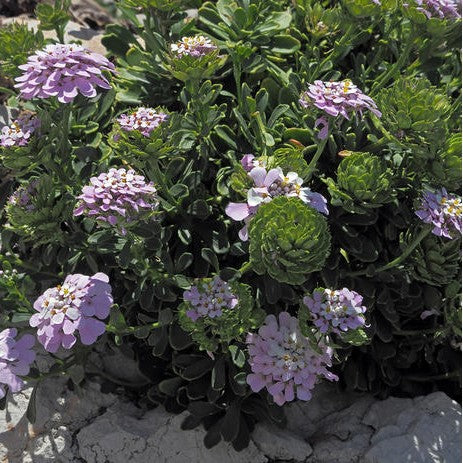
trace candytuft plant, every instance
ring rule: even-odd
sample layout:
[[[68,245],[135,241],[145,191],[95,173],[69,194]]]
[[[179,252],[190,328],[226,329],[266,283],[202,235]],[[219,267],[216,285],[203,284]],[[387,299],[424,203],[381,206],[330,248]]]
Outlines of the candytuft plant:
[[[286,403],[309,400],[321,381],[336,381],[340,388],[364,391],[383,397],[393,394],[412,397],[441,389],[456,399],[460,394],[461,364],[461,62],[461,13],[455,1],[347,0],[336,2],[308,0],[174,0],[121,0],[114,5],[118,20],[107,26],[102,40],[106,57],[64,36],[69,0],[37,8],[38,32],[16,24],[0,29],[0,100],[5,102],[0,112],[0,405],[29,384],[38,387],[44,377],[64,375],[76,390],[87,378],[122,387],[140,408],[163,406],[171,413],[187,412],[182,428],[204,427],[206,448],[227,440],[238,451],[247,446],[256,423],[266,420],[284,426]],[[138,365],[141,375],[132,379],[94,368],[95,357],[119,349]],[[41,31],[54,31],[56,39],[45,39]],[[33,420],[34,393],[27,414]]]

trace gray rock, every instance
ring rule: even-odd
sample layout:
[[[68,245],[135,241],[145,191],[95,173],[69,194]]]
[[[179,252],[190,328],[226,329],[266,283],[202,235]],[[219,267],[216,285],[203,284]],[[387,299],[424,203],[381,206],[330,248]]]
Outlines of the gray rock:
[[[301,463],[453,463],[461,461],[461,407],[441,392],[413,399],[390,398],[384,401],[379,401],[368,395],[340,393],[332,384],[320,385],[311,402],[293,404],[286,408],[289,427],[283,430],[261,422],[257,425],[248,448],[237,453],[230,444],[222,442],[208,451],[203,444],[205,432],[201,427],[184,432],[179,428],[186,414],[172,415],[159,408],[145,412],[115,395],[101,393],[98,385],[93,383],[85,385],[80,395],[67,389],[65,378],[51,378],[41,383],[37,396],[37,419],[34,425],[28,424],[25,415],[32,388],[28,388],[8,401],[6,410],[0,414],[0,461],[11,463],[44,463],[48,462],[71,463],[120,463],[150,463],[217,463],[266,463],[271,461]]]
[[[71,448],[72,434],[98,415],[107,407],[116,401],[116,396],[109,394],[102,394],[97,383],[91,383],[84,388],[81,397],[66,388],[66,378],[56,378],[45,380],[40,384],[37,392],[36,405],[37,418],[33,425],[28,422],[25,416],[32,388],[28,388],[8,399],[5,411],[0,413],[0,461],[14,462],[29,459],[34,462],[53,461],[51,457],[60,458],[64,461],[71,461],[72,452]]]
[[[159,408],[149,411],[140,419],[133,415],[135,411],[125,408],[121,409],[117,404],[78,433],[77,438],[79,452],[78,456],[87,462],[102,463],[108,462],[115,463],[145,463],[149,462],[164,463],[190,463],[194,462],[209,463],[240,463],[247,462],[264,463],[269,460],[260,452],[252,441],[248,448],[238,453],[227,443],[222,442],[210,450],[206,449],[203,444],[204,430],[199,428],[188,431],[181,431],[180,426],[186,414],[172,415]]]
[[[312,453],[312,447],[306,442],[286,429],[281,429],[260,423],[256,425],[252,436],[252,440],[260,451],[266,456],[270,457],[272,460],[300,462],[305,462]]]
[[[372,447],[366,452],[362,463],[387,463],[393,461],[421,463],[447,463],[460,462],[462,458],[461,443],[461,407],[442,392],[437,392],[424,397],[420,397],[413,400],[407,399],[388,399],[373,406],[365,417],[365,421],[372,423],[377,430],[371,441]],[[381,429],[385,422],[392,423]]]

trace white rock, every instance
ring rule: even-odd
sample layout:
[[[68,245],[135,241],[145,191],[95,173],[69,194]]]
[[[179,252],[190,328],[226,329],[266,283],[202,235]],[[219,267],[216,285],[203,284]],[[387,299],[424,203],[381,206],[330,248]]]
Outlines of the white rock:
[[[378,401],[367,395],[340,393],[330,385],[321,387],[311,402],[294,404],[287,408],[289,429],[280,429],[261,422],[257,425],[248,448],[237,453],[230,444],[223,442],[208,451],[203,444],[205,433],[203,427],[183,432],[180,427],[185,415],[170,415],[160,407],[145,413],[133,405],[110,394],[102,394],[97,383],[84,386],[82,397],[66,389],[66,378],[51,378],[40,385],[37,397],[37,422],[33,425],[28,424],[25,415],[31,387],[9,399],[6,410],[0,414],[0,461],[11,463],[44,463],[49,462],[78,463],[84,461],[88,463],[149,463],[266,463],[270,461],[289,461],[300,463],[455,463],[461,462],[461,407],[441,392],[413,399],[390,398],[384,401]]]
[[[418,397],[410,404],[410,399],[394,399],[397,404],[394,424],[378,430],[372,440],[373,446],[366,452],[362,463],[386,463],[393,461],[420,463],[447,463],[460,462],[462,457],[461,450],[461,407],[442,392],[437,392],[424,397]],[[386,421],[393,422],[393,416],[389,411],[391,407],[391,398],[378,403],[372,409],[368,420],[379,425],[384,417]],[[402,412],[399,406],[403,402]]]
[[[50,461],[46,455],[52,454],[56,455],[63,454],[70,458],[71,435],[75,430],[79,429],[96,416],[104,409],[116,401],[116,396],[109,394],[102,394],[99,390],[99,386],[95,383],[91,383],[84,388],[82,397],[68,390],[66,386],[66,378],[55,377],[43,381],[39,386],[37,393],[36,406],[37,419],[33,425],[28,422],[25,416],[32,388],[28,388],[8,399],[5,411],[0,413],[0,461],[20,461],[28,456],[35,462]]]
[[[299,435],[304,438],[313,434],[319,429],[319,421],[332,413],[346,408],[363,395],[356,393],[340,392],[336,384],[327,382],[322,382],[315,387],[312,398],[309,402],[297,401],[287,406],[285,412],[287,419],[287,429],[293,433]]]
[[[204,430],[200,428],[188,431],[184,431],[179,428],[186,414],[172,415],[159,408],[149,411],[140,419],[134,417],[127,414],[127,409],[122,411],[116,405],[80,431],[77,436],[79,451],[79,457],[88,462],[97,463],[109,462],[114,463],[145,463],[149,462],[164,463],[191,463],[195,462],[208,463],[241,463],[246,462],[265,463],[269,460],[262,455],[252,441],[247,449],[237,453],[230,444],[221,442],[210,450],[206,449],[203,444]]]

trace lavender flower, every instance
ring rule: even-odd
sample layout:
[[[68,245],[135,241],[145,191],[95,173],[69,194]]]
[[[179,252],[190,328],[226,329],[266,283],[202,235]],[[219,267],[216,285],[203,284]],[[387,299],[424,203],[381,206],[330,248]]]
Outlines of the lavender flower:
[[[5,147],[22,146],[26,146],[29,142],[32,135],[40,126],[40,122],[31,112],[25,112],[9,126],[3,127],[0,134],[0,146]]]
[[[434,226],[432,233],[438,236],[442,236],[451,239],[456,235],[455,231],[462,233],[462,205],[461,198],[452,194],[448,194],[445,188],[432,192],[426,191],[421,200],[420,209],[414,212],[423,222],[432,224]]]
[[[242,166],[246,172],[250,172],[254,167],[265,167],[254,155],[250,154],[245,154],[247,155],[244,155],[240,162]]]
[[[204,282],[201,286],[193,286],[189,291],[185,291],[183,295],[185,301],[191,305],[191,309],[186,312],[187,317],[194,321],[201,317],[217,318],[221,316],[224,309],[233,309],[238,303],[238,299],[236,295],[232,293],[229,285],[218,277],[208,282]]]
[[[181,58],[184,56],[191,56],[196,58],[204,56],[209,54],[217,50],[217,46],[209,39],[201,35],[190,37],[183,37],[182,40],[174,44],[171,44],[171,50],[177,58]]]
[[[339,334],[349,330],[353,330],[365,325],[365,320],[363,315],[366,311],[366,307],[362,305],[363,297],[356,292],[345,288],[338,290],[334,290],[318,288],[310,295],[305,296],[303,300],[304,305],[308,308],[314,321],[314,325],[323,333],[331,332]]]
[[[312,192],[308,187],[302,187],[303,180],[294,172],[290,172],[284,176],[282,169],[278,167],[268,171],[263,167],[254,167],[248,174],[254,182],[254,187],[248,190],[247,198],[247,202],[243,203],[229,203],[225,210],[226,214],[234,220],[239,221],[244,220],[245,226],[240,230],[239,234],[240,238],[244,241],[248,239],[247,226],[260,205],[269,202],[275,197],[279,196],[298,197],[309,206],[324,214],[328,214],[328,210],[326,205],[327,201],[321,194]]]
[[[160,124],[168,119],[168,115],[164,113],[155,111],[157,110],[150,108],[141,107],[136,110],[128,114],[123,114],[116,120],[120,125],[122,130],[130,132],[131,131],[138,131],[146,137],[149,137],[152,131],[157,128]]]
[[[331,366],[332,350],[322,344],[318,345],[323,354],[316,353],[310,346],[308,339],[300,333],[297,317],[293,317],[287,312],[281,312],[277,318],[273,315],[267,316],[264,323],[256,334],[249,334],[246,340],[250,357],[248,361],[251,367],[252,373],[247,376],[247,382],[254,392],[258,392],[265,387],[273,397],[276,404],[280,405],[297,399],[307,401],[311,399],[311,392],[320,376],[330,380],[338,380],[337,376],[327,370],[326,366]]]
[[[6,393],[4,386],[6,385],[12,393],[19,392],[24,386],[24,381],[18,376],[23,376],[29,373],[31,363],[35,360],[35,352],[31,350],[35,343],[35,337],[29,334],[24,335],[16,341],[17,331],[14,327],[10,329],[6,329],[0,332],[0,399],[4,397]]]
[[[96,88],[110,89],[109,82],[103,74],[103,70],[115,73],[114,65],[102,55],[89,51],[80,45],[72,44],[49,44],[44,49],[30,56],[26,64],[19,66],[21,70],[25,71],[22,76],[16,78],[16,86],[20,91],[20,96],[25,99],[39,98],[44,99],[56,96],[61,103],[69,103],[80,93],[87,97],[93,97],[97,95]]]
[[[330,116],[335,117],[340,115],[349,120],[352,113],[358,113],[362,114],[362,111],[367,110],[373,112],[376,116],[381,117],[381,113],[373,100],[358,89],[349,79],[339,82],[325,82],[318,80],[308,86],[308,90],[302,94],[299,101],[302,107],[307,109],[312,106],[322,110]]]
[[[458,10],[458,3],[454,0],[412,0],[412,3],[404,3],[404,7],[414,6],[416,10],[422,12],[429,19],[432,17],[438,17],[442,19],[453,19],[460,18],[461,16]]]
[[[36,211],[36,207],[32,200],[37,194],[38,179],[34,179],[24,186],[21,186],[15,190],[15,191],[8,199],[9,204],[22,209],[28,212]]]
[[[146,183],[145,178],[131,170],[111,168],[108,173],[104,173],[90,179],[91,184],[83,188],[82,193],[78,198],[80,202],[74,212],[75,217],[84,214],[95,219],[102,224],[107,224],[117,227],[124,235],[126,232],[125,227],[141,216],[145,212],[153,211],[158,205],[155,188],[152,183]]]
[[[81,342],[85,345],[93,344],[105,331],[105,323],[100,321],[108,317],[113,300],[108,276],[103,273],[97,273],[91,277],[79,274],[68,275],[63,284],[46,290],[34,303],[34,309],[38,312],[30,317],[30,326],[38,327],[37,336],[39,341],[47,351],[54,353],[61,346],[66,349],[71,349],[77,340],[74,332],[79,332]]]

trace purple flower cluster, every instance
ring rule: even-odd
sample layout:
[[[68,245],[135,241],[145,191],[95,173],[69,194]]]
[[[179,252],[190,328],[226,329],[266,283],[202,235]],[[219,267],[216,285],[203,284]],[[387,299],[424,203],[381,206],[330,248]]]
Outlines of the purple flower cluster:
[[[208,38],[201,35],[189,37],[183,37],[181,41],[171,44],[171,50],[177,58],[181,58],[184,56],[191,56],[197,58],[207,55],[217,50],[217,46]]]
[[[74,332],[79,332],[81,342],[85,345],[93,344],[105,331],[105,323],[100,321],[108,317],[113,300],[108,276],[102,273],[97,273],[91,277],[80,274],[68,275],[63,284],[46,290],[34,303],[34,309],[38,312],[30,317],[30,326],[38,327],[37,336],[39,341],[47,351],[54,353],[61,346],[66,349],[71,349],[77,340]]]
[[[32,201],[37,192],[38,179],[34,179],[24,186],[20,186],[8,199],[8,203],[29,212],[34,211],[36,208]]]
[[[358,113],[362,114],[362,111],[368,110],[377,116],[381,118],[381,113],[372,99],[361,91],[349,80],[347,79],[339,82],[325,82],[318,80],[308,86],[308,90],[302,94],[299,101],[302,107],[307,108],[314,106],[331,116],[336,117],[340,115],[349,120],[352,113]]]
[[[438,236],[445,237],[451,239],[455,236],[455,231],[462,233],[462,202],[460,197],[449,193],[443,188],[434,192],[425,192],[421,200],[420,209],[414,212],[422,221],[433,225],[432,233]]]
[[[304,305],[309,309],[314,321],[314,325],[318,328],[321,333],[326,333],[330,331],[338,334],[349,330],[353,330],[365,325],[365,320],[363,315],[366,311],[366,307],[362,305],[363,299],[361,295],[354,291],[344,288],[340,290],[334,290],[318,288],[310,295],[305,296],[303,300]]]
[[[253,167],[248,174],[254,182],[254,186],[248,190],[247,198],[247,202],[241,203],[229,203],[225,211],[228,216],[234,220],[239,221],[244,220],[245,224],[239,233],[240,238],[244,241],[248,239],[248,224],[257,211],[260,205],[269,202],[275,197],[284,195],[290,197],[299,197],[304,203],[320,212],[328,215],[328,210],[326,205],[327,201],[321,194],[313,192],[307,187],[302,187],[303,180],[294,172],[290,172],[284,175],[282,169],[278,167],[268,171],[263,167]]]
[[[146,212],[154,210],[158,205],[154,183],[146,183],[145,178],[131,170],[111,168],[108,173],[104,173],[90,179],[91,184],[83,188],[82,193],[78,198],[80,202],[74,212],[75,217],[84,214],[102,223],[118,227],[122,233],[126,233],[125,227],[142,215],[142,209]]]
[[[331,380],[338,380],[337,376],[328,371],[326,367],[331,365],[332,350],[328,347],[320,344],[321,354],[314,351],[310,346],[308,339],[301,334],[298,324],[298,319],[287,312],[281,312],[277,318],[273,315],[267,316],[264,323],[260,328],[257,334],[249,334],[246,341],[248,345],[249,361],[252,373],[247,376],[247,382],[254,392],[258,392],[265,387],[273,397],[276,404],[280,405],[297,399],[307,401],[311,399],[311,393],[319,376]]]
[[[102,55],[90,51],[80,45],[72,44],[50,44],[43,49],[30,56],[26,64],[19,66],[21,70],[25,71],[22,76],[16,78],[17,84],[14,86],[20,90],[20,96],[25,99],[39,98],[44,99],[56,96],[61,103],[69,103],[80,93],[87,97],[93,97],[97,95],[96,88],[110,89],[109,82],[103,74],[103,70],[115,73],[114,65]]]
[[[14,393],[20,391],[24,386],[23,380],[18,376],[23,376],[29,373],[31,363],[35,360],[35,352],[31,350],[35,343],[35,337],[29,334],[24,335],[16,341],[17,331],[14,327],[0,332],[0,399],[4,397],[6,393],[4,386],[8,386],[9,390]]]
[[[217,277],[215,277],[212,281],[202,283],[200,286],[193,286],[189,291],[185,291],[183,295],[185,301],[191,305],[191,309],[185,313],[191,320],[195,321],[199,318],[204,317],[215,318],[221,316],[224,309],[233,309],[238,303],[238,297],[232,293],[229,284]]]
[[[122,130],[130,132],[131,131],[138,131],[146,137],[149,137],[152,131],[157,128],[160,124],[168,119],[168,115],[151,108],[140,107],[136,110],[127,114],[122,114],[117,120]]]
[[[26,146],[29,142],[32,135],[40,126],[40,121],[31,112],[25,112],[9,126],[3,127],[0,133],[0,146],[5,147],[22,146]]]
[[[461,16],[458,10],[458,3],[454,0],[412,0],[412,3],[404,3],[405,7],[411,6],[415,6],[417,10],[421,12],[426,15],[429,20],[432,17],[438,17],[444,19],[460,18]]]

